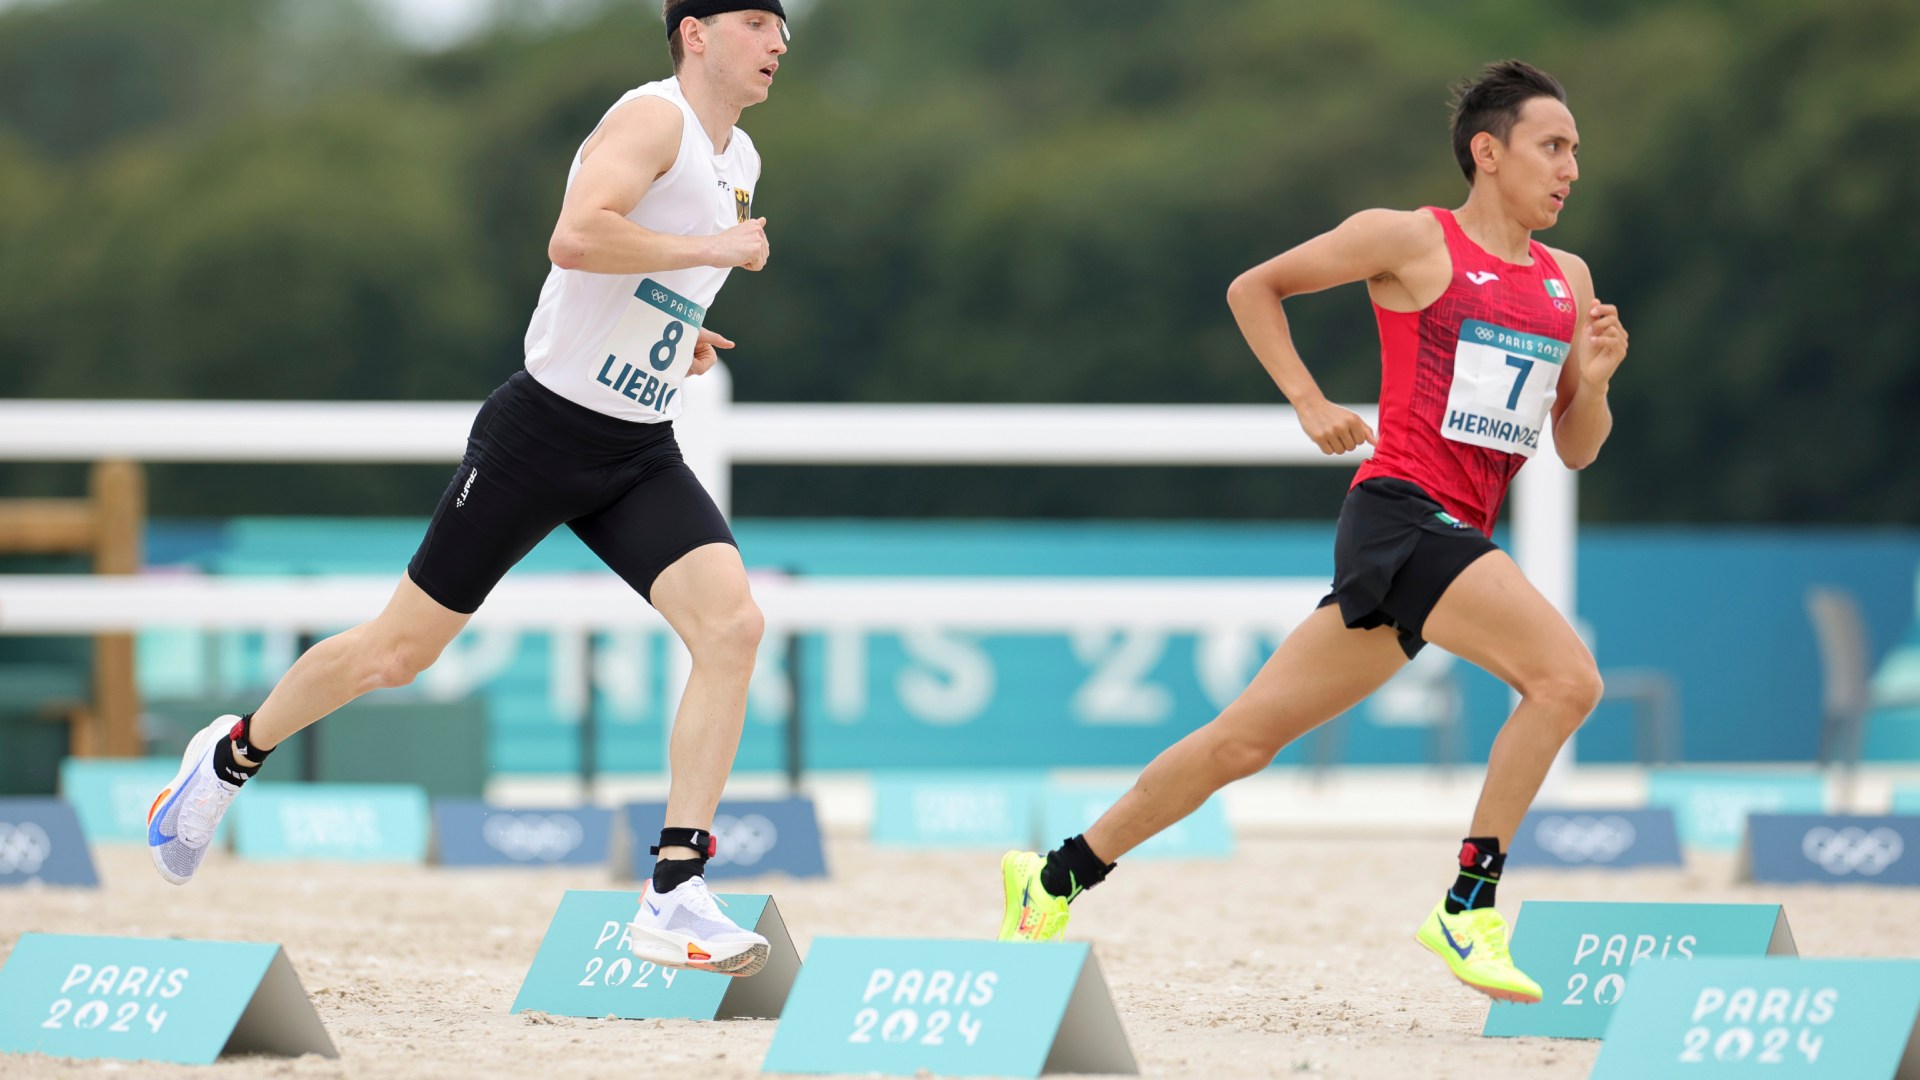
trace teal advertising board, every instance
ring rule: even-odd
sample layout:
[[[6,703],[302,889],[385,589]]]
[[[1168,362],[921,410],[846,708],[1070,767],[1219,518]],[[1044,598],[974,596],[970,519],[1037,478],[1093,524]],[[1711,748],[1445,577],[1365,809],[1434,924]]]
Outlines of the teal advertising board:
[[[1187,817],[1167,827],[1128,853],[1127,859],[1230,858],[1234,849],[1234,837],[1226,819],[1222,796],[1215,794]],[[1087,829],[1126,792],[1124,787],[1098,788],[1059,785],[1046,791],[1041,849],[1049,849],[1064,839]]]
[[[1657,959],[1688,960],[1709,956],[1793,956],[1796,948],[1782,908],[1775,904],[1710,904],[1524,901],[1514,923],[1510,946],[1515,965],[1539,982],[1545,994],[1539,1004],[1524,1006],[1493,1004],[1482,1032],[1488,1036],[1539,1036],[1601,1039],[1618,1004],[1630,996],[1629,982],[1643,963]]]
[[[1911,1080],[1920,1075],[1920,1056],[1913,1049],[1916,1020],[1920,1018],[1920,961],[1865,959],[1818,960],[1709,958],[1691,962],[1655,961],[1636,974],[1633,994],[1616,1010],[1591,1076],[1595,1080],[1783,1078],[1793,1080]]]
[[[244,858],[271,860],[327,860],[377,862],[424,862],[429,844],[429,802],[424,790],[413,785],[300,783],[263,783],[249,786],[232,804],[236,852]]]
[[[530,1010],[575,1017],[718,1019],[778,1017],[801,964],[791,938],[770,896],[753,894],[716,894],[726,905],[727,917],[769,939],[769,963],[754,975],[742,978],[690,969],[664,967],[635,957],[629,949],[627,925],[637,912],[638,890],[567,890],[510,1010],[515,1013]]]
[[[338,1056],[284,953],[274,944],[25,933],[0,970],[0,1052],[43,1054],[63,1058],[165,1061],[209,1065],[223,1052]]]
[[[1033,944],[891,938],[818,938],[814,942],[762,1067],[767,1072],[1037,1077],[1043,1072],[1137,1073],[1137,1068],[1091,947],[1085,942]]]
[[[131,760],[68,757],[60,765],[60,790],[78,813],[81,827],[90,842],[146,843],[148,814],[157,797],[169,786],[180,767],[180,760],[155,758]],[[232,831],[224,817],[216,832],[215,843],[223,843]]]
[[[847,629],[803,637],[796,648],[807,766],[820,769],[1005,769],[1040,760],[1059,767],[1139,767],[1236,698],[1276,644],[1268,635],[1219,631],[1183,635],[1141,626],[1029,635]],[[1920,552],[1920,529],[1627,528],[1583,525],[1579,547],[1580,606],[1602,668],[1659,668],[1685,688],[1687,761],[1810,761],[1817,753],[1821,682],[1818,645],[1802,600],[1808,584],[1842,585],[1859,597],[1870,641],[1887,644],[1913,633],[1913,590],[1886,586],[1912,580]],[[1331,574],[1337,498],[1311,523],[743,519],[733,523],[750,563],[806,576],[1225,576],[1305,579],[1323,589]],[[581,710],[593,710],[591,761],[604,774],[661,771],[674,704],[665,631],[591,634],[584,659],[577,639],[509,628],[476,626],[456,640],[435,672],[437,690],[484,701],[488,760],[499,773],[575,773],[581,765]],[[148,529],[151,562],[208,573],[384,573],[406,562],[419,543],[426,519],[235,518],[220,524],[156,521]],[[266,635],[153,630],[141,636],[140,683],[153,697],[217,697],[277,678],[287,661]],[[770,635],[753,682],[737,768],[777,771],[786,763],[787,649]],[[1376,697],[1344,717],[1343,754],[1354,764],[1423,764],[1433,759],[1432,729],[1385,716]],[[1510,690],[1490,675],[1457,663],[1445,678],[1460,697],[1460,759],[1482,761],[1511,711]],[[1631,763],[1637,759],[1631,701],[1606,701],[1580,733],[1582,762]],[[522,561],[515,573],[605,573],[603,564],[568,530],[559,530]],[[1742,634],[1704,641],[1686,621],[1647,618],[1664,607],[1707,610]],[[1304,739],[1279,754],[1282,769],[1309,761],[1315,741]],[[573,693],[583,661],[597,674],[591,699]],[[1275,615],[1284,626],[1312,611],[1309,599]],[[1768,582],[1769,588],[1726,590],[1727,580]]]
[[[1044,777],[1038,773],[957,773],[881,772],[874,776],[874,811],[870,836],[875,844],[926,847],[1029,848],[1036,842]]]
[[[1825,804],[1825,778],[1802,772],[1760,772],[1683,769],[1659,769],[1649,773],[1648,805],[1669,807],[1674,811],[1682,845],[1709,850],[1736,851],[1745,835],[1747,814],[1756,813],[1821,813]]]

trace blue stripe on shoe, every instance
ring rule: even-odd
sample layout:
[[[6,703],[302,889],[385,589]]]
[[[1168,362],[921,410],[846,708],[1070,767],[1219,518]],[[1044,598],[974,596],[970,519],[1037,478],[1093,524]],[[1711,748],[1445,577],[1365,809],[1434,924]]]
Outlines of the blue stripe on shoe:
[[[170,836],[159,831],[159,826],[173,806],[179,801],[200,765],[215,748],[211,743],[200,759],[196,760],[193,767],[185,771],[183,778],[178,784],[171,797],[153,814],[149,824],[148,839],[149,847],[158,847],[177,839],[177,834]]]

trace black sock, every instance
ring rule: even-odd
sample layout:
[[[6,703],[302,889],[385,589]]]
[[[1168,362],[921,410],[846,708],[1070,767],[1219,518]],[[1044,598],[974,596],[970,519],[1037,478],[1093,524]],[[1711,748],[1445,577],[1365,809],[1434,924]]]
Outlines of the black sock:
[[[1043,888],[1052,895],[1071,901],[1081,892],[1102,882],[1117,864],[1109,864],[1100,859],[1087,844],[1083,835],[1076,835],[1065,840],[1060,847],[1048,853],[1047,862],[1040,875]]]
[[[1495,897],[1505,858],[1496,837],[1471,837],[1465,839],[1460,850],[1458,876],[1445,901],[1445,910],[1449,914],[1495,906]]]
[[[251,739],[251,723],[254,715],[250,713],[241,717],[226,737],[219,740],[214,751],[214,770],[221,779],[236,785],[243,784],[257,773],[271,751],[254,746]],[[251,766],[239,764],[238,757],[244,757],[253,762]]]
[[[678,859],[668,858],[657,861],[653,869],[652,882],[654,891],[659,894],[669,893],[693,877],[703,876],[707,861],[706,857]]]

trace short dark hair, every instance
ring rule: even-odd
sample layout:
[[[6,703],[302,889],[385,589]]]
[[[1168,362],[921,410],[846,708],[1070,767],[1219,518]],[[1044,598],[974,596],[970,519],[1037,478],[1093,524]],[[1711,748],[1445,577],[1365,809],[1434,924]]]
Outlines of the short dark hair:
[[[1488,65],[1477,78],[1457,84],[1452,104],[1451,135],[1456,160],[1470,185],[1476,173],[1472,152],[1472,139],[1480,132],[1487,132],[1505,144],[1526,102],[1538,97],[1551,97],[1565,104],[1566,95],[1563,87],[1554,77],[1522,61],[1508,60]]]
[[[669,49],[673,72],[677,74],[684,62],[684,40],[677,24],[668,24]],[[681,0],[663,0],[663,21],[671,18],[671,9]],[[719,16],[708,16],[700,20],[706,25],[712,25]]]

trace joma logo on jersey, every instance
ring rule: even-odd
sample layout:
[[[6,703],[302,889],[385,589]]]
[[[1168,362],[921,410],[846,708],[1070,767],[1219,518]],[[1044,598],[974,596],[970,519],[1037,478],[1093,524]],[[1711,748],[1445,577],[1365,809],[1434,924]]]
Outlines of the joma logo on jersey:
[[[751,208],[751,192],[734,186],[733,192],[738,223],[743,223],[749,220]]]

